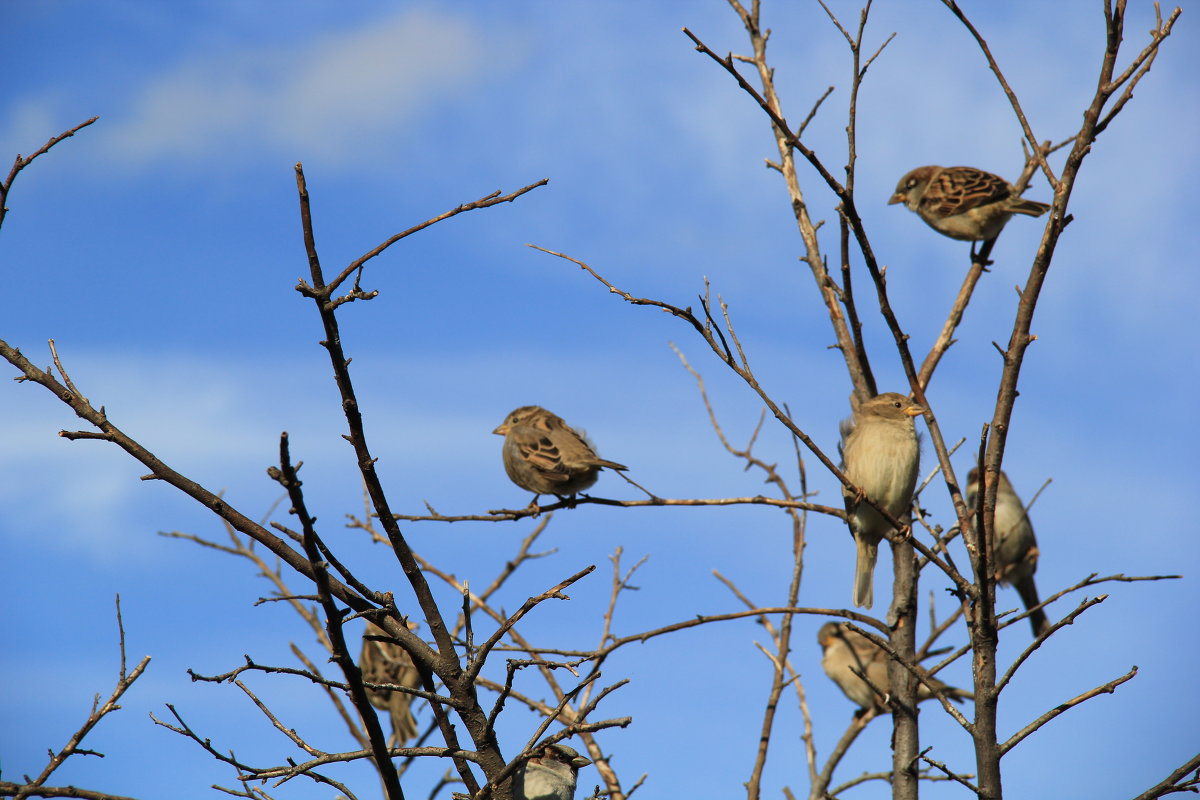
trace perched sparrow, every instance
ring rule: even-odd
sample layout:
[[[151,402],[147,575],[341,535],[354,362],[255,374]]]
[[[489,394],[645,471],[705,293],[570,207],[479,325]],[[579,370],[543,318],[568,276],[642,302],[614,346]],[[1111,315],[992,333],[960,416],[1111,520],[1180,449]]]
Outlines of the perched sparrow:
[[[368,683],[397,685],[409,688],[420,688],[419,673],[407,652],[397,644],[367,638],[367,634],[376,636],[389,637],[388,633],[369,620],[365,629],[359,665],[363,680]],[[416,737],[418,731],[416,722],[411,712],[412,695],[402,692],[367,687],[366,692],[368,699],[374,707],[390,712],[392,732],[388,742],[390,747],[404,746],[406,742]],[[411,621],[407,623],[411,630],[416,630],[417,624]]]
[[[1039,553],[1033,529],[1023,505],[1004,472],[999,472],[994,522],[995,539],[993,543],[994,575],[996,581],[1003,585],[1012,585],[1018,592],[1026,609],[1034,608],[1040,602],[1033,577]],[[978,467],[971,469],[968,475],[965,501],[970,509],[975,509],[980,488]],[[1038,609],[1029,616],[1034,635],[1038,636],[1050,626],[1043,609]]]
[[[903,203],[937,231],[956,240],[981,241],[995,238],[1014,213],[1037,217],[1049,210],[1051,205],[1021,198],[1012,186],[999,176],[971,167],[943,167],[930,165],[914,169],[901,178],[888,204]]]
[[[866,401],[842,427],[843,472],[849,480],[901,522],[909,520],[919,464],[919,446],[913,418],[926,410],[902,394],[888,392]],[[848,521],[856,542],[856,568],[853,598],[855,606],[870,608],[873,603],[873,576],[880,542],[892,528],[880,513],[848,488],[842,487]]]
[[[502,453],[505,470],[515,484],[535,494],[530,507],[535,507],[540,494],[553,494],[560,497],[572,496],[596,483],[600,469],[605,467],[616,470],[627,470],[624,465],[599,458],[593,448],[582,435],[567,425],[560,417],[538,406],[526,406],[515,409],[492,433],[505,436]]]
[[[519,800],[574,800],[578,769],[593,763],[568,746],[558,743],[541,747],[539,755],[530,758],[516,770],[514,780],[514,799]]]
[[[887,670],[889,658],[886,652],[860,633],[849,629],[844,622],[826,622],[818,631],[818,642],[823,649],[822,665],[824,670],[850,700],[864,709],[875,707],[884,708],[884,700],[860,677],[852,672],[852,668],[866,675],[869,682],[886,694],[891,690]],[[929,683],[937,692],[956,702],[974,698],[972,694],[963,690],[949,687],[937,679],[926,676]],[[917,690],[918,701],[929,699],[935,695],[928,686],[919,683]]]

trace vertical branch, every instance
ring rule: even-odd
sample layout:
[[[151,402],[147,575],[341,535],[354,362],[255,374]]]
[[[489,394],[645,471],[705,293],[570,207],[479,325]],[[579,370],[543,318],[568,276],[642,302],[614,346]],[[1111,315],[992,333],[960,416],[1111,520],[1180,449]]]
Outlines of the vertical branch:
[[[279,482],[287,492],[291,503],[291,510],[300,520],[305,552],[313,568],[319,602],[325,617],[325,630],[331,646],[332,660],[339,666],[349,686],[351,699],[358,711],[366,733],[376,766],[380,774],[388,800],[404,800],[404,796],[394,764],[389,756],[387,743],[377,716],[372,710],[363,685],[361,672],[349,653],[342,627],[345,614],[335,603],[329,589],[329,577],[318,546],[314,520],[308,512],[296,470],[291,461],[287,433],[280,436],[280,467],[271,471],[271,476]]]
[[[847,219],[839,208],[839,250],[841,257],[842,291],[849,325],[853,336],[853,340],[858,359],[862,367],[865,396],[854,394],[859,404],[878,394],[878,388],[868,359],[862,334],[862,324],[859,318],[854,298],[849,251],[849,231]]]
[[[981,35],[952,0],[942,0],[975,39],[1013,107],[1033,154],[1055,190],[1049,219],[1023,288],[1007,346],[1001,351],[1003,363],[995,407],[981,461],[980,481],[983,489],[977,517],[981,529],[972,554],[978,589],[978,601],[967,608],[976,680],[976,712],[975,735],[979,796],[985,800],[1001,800],[1000,748],[996,736],[996,629],[989,547],[992,540],[998,477],[1017,393],[1017,386],[1025,353],[1036,337],[1031,334],[1032,319],[1059,239],[1071,218],[1066,209],[1082,164],[1100,133],[1117,113],[1171,31],[1181,11],[1177,10],[1164,22],[1159,15],[1149,43],[1122,74],[1114,79],[1116,59],[1122,42],[1125,2],[1104,2],[1106,44],[1095,91],[1058,179],[1054,176],[1016,98]],[[967,512],[956,495],[955,502],[965,534],[971,529]],[[1117,104],[1105,114],[1107,102],[1125,86]]]
[[[918,684],[914,675],[899,659],[888,659],[887,669],[891,693],[890,703],[893,716],[893,742],[892,797],[896,800],[916,800],[918,793],[920,741],[919,735],[917,698]],[[917,560],[913,548],[908,540],[891,541],[894,580],[892,605],[888,615],[890,634],[889,640],[894,650],[909,663],[915,663],[918,586]]]
[[[772,730],[780,698],[790,680],[788,676],[788,662],[794,615],[789,613],[783,615],[778,632],[775,637],[776,651],[772,658],[773,668],[772,680],[764,711],[758,747],[750,779],[746,784],[748,800],[760,800],[762,775],[765,767]],[[787,512],[792,518],[793,569],[788,589],[786,606],[793,607],[798,606],[798,597],[803,571],[803,557],[807,512],[789,508]],[[808,497],[805,471],[798,444],[794,438],[800,474],[800,497]]]
[[[326,285],[316,248],[308,193],[302,166],[298,163],[295,168],[303,235],[313,284],[299,283],[297,290],[314,301],[325,331],[325,338],[321,343],[328,352],[349,430],[347,438],[354,450],[359,468],[374,511],[411,586],[436,644],[437,653],[412,653],[425,681],[425,670],[430,670],[439,677],[457,702],[455,711],[465,724],[477,751],[478,761],[489,781],[504,773],[506,765],[493,728],[478,700],[472,675],[464,671],[454,647],[454,643],[419,563],[401,532],[375,468],[376,461],[369,449],[361,412],[349,372],[350,359],[345,356],[335,312],[339,304],[355,300],[370,300],[376,293],[362,291],[357,284],[344,296],[334,299],[331,286]],[[452,213],[507,202],[541,184],[539,183],[505,196],[493,194],[477,202],[458,207]],[[380,621],[385,630],[402,641],[413,634],[388,616]],[[471,792],[478,790],[475,779],[466,762],[456,759],[460,775]],[[448,746],[454,746],[454,729],[445,719],[438,719]],[[505,800],[511,790],[511,781],[503,780],[500,786],[500,799]],[[371,257],[383,251],[382,245],[366,256]],[[397,241],[403,236],[393,236],[386,244]]]
[[[961,492],[958,487],[949,460],[949,453],[935,415],[921,387],[908,343],[908,336],[901,327],[890,305],[887,293],[885,276],[875,256],[852,195],[827,169],[815,152],[800,140],[780,113],[778,103],[759,93],[735,68],[733,55],[722,59],[685,27],[684,32],[696,45],[698,50],[719,63],[758,104],[771,120],[778,138],[785,140],[789,152],[799,152],[817,172],[841,202],[841,211],[853,234],[875,286],[880,312],[892,334],[904,372],[916,400],[927,409],[925,418],[932,442],[957,509],[962,510]],[[856,398],[866,395],[866,385],[862,369],[849,362],[847,347],[839,331],[839,344],[847,358]],[[736,0],[728,1],[738,11],[753,38],[757,35],[760,39],[757,17],[751,17]],[[762,78],[770,80],[771,71],[765,62],[765,38],[756,49],[755,63]],[[823,457],[822,462],[842,481],[844,476]],[[831,316],[836,317],[835,329],[841,319],[840,310],[831,310]],[[822,286],[832,285],[825,272],[826,281]],[[777,413],[776,418],[785,419]]]
[[[754,55],[737,59],[754,65],[763,91],[764,103],[774,110],[775,136],[780,159],[778,164],[772,164],[784,178],[805,252],[802,258],[809,266],[818,290],[826,306],[839,348],[846,363],[856,397],[862,402],[875,394],[868,378],[869,366],[862,358],[866,354],[856,344],[842,310],[843,295],[830,275],[821,252],[817,234],[818,224],[813,222],[797,175],[794,155],[791,143],[796,137],[786,125],[778,125],[782,121],[781,106],[773,80],[773,72],[766,60],[767,33],[762,30],[759,21],[759,6],[756,1],[748,11],[738,0],[727,0],[738,14],[750,38]],[[722,62],[733,72],[733,55]]]

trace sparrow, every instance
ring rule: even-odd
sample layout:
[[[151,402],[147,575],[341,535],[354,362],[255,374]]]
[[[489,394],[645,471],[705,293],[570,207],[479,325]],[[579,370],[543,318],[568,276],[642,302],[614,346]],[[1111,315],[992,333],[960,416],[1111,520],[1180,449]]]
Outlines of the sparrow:
[[[502,449],[503,462],[507,474],[516,485],[535,494],[529,508],[536,508],[539,495],[552,493],[562,499],[590,487],[596,482],[600,469],[627,470],[625,465],[599,458],[592,446],[580,433],[570,427],[558,416],[539,406],[523,406],[512,411],[501,425],[492,432],[505,437]]]
[[[540,747],[540,754],[530,758],[516,770],[514,780],[514,799],[519,800],[574,800],[578,769],[593,762],[580,755],[572,748],[560,743]]]
[[[997,491],[994,524],[995,540],[993,544],[994,578],[1000,585],[1012,585],[1017,591],[1027,611],[1040,603],[1034,579],[1039,553],[1033,528],[1023,505],[1006,475],[1001,470]],[[979,471],[975,466],[968,474],[965,500],[968,508],[975,509],[980,488]],[[1028,617],[1035,637],[1044,632],[1050,624],[1044,611],[1038,608]]]
[[[364,683],[388,684],[411,688],[421,688],[419,673],[407,652],[399,644],[367,638],[367,634],[390,638],[388,633],[369,620],[365,628],[359,665]],[[402,692],[367,687],[366,692],[369,702],[375,707],[389,712],[392,729],[388,742],[389,747],[401,747],[418,734],[417,724],[411,712],[412,695]],[[407,626],[414,631],[417,627],[417,623],[409,621]]]
[[[842,445],[843,471],[848,480],[903,523],[911,518],[911,506],[919,465],[919,445],[913,419],[926,409],[895,391],[878,395],[862,404],[842,426]],[[871,608],[873,601],[873,576],[880,542],[893,528],[877,510],[861,499],[863,495],[843,486],[843,495],[849,524],[856,543],[856,564],[853,601],[857,607]]]
[[[852,668],[866,675],[868,680],[886,695],[891,690],[887,670],[889,657],[885,651],[863,635],[846,627],[846,623],[830,621],[820,627],[817,639],[824,652],[822,665],[825,672],[852,702],[864,709],[877,708],[884,710],[886,698],[878,696],[867,682],[852,672]],[[949,687],[938,679],[928,676],[923,668],[917,670],[926,677],[930,686],[918,683],[917,701],[927,700],[935,696],[930,687],[956,702],[973,698],[973,694],[960,689]]]
[[[907,208],[915,212],[930,226],[944,235],[958,240],[983,241],[995,238],[1014,213],[1039,217],[1051,208],[1048,204],[1023,198],[1002,177],[971,167],[943,167],[931,165],[913,169],[901,178],[888,204],[904,203]]]

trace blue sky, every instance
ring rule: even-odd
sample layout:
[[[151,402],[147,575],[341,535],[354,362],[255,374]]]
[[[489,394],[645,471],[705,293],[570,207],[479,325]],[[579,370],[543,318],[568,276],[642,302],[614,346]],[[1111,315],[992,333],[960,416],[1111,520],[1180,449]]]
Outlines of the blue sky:
[[[292,165],[304,162],[320,251],[329,274],[407,226],[493,191],[551,180],[514,204],[464,215],[408,239],[371,264],[363,283],[381,296],[342,311],[343,336],[393,508],[465,513],[528,502],[503,474],[494,428],[512,407],[537,402],[589,431],[604,456],[630,465],[632,478],[666,496],[722,497],[764,491],[716,442],[693,382],[666,344],[674,341],[703,374],[728,435],[744,443],[760,406],[676,319],[624,304],[574,266],[525,247],[529,242],[578,257],[633,294],[693,305],[706,275],[727,303],[760,381],[829,452],[850,390],[806,268],[781,180],[762,163],[775,152],[763,115],[679,30],[686,25],[718,52],[747,50],[741,23],[723,3],[347,4],[8,0],[0,14],[9,44],[0,52],[0,156],[8,158],[97,113],[101,120],[24,171],[10,194],[0,253],[8,295],[0,337],[47,365],[51,337],[82,392],[164,460],[258,519],[279,496],[265,474],[286,429],[324,533],[373,584],[405,595],[399,568],[342,523],[362,502],[315,313],[292,288],[305,269]],[[1136,680],[1059,718],[1004,759],[1010,796],[1134,796],[1191,756],[1200,737],[1194,681],[1197,535],[1195,504],[1196,239],[1199,42],[1186,12],[1147,80],[1086,161],[1034,324],[1005,464],[1025,500],[1052,476],[1032,515],[1042,548],[1037,582],[1045,595],[1090,575],[1185,573],[1185,581],[1104,586],[1110,597],[1042,647],[1008,690],[1000,725],[1009,734],[1047,708],[1138,666]],[[223,536],[219,523],[106,444],[57,438],[78,422],[41,388],[8,382],[0,390],[1,540],[7,565],[0,662],[0,767],[6,780],[39,770],[116,678],[115,593],[121,593],[130,658],[153,655],[149,671],[87,742],[106,759],[75,758],[51,780],[132,796],[207,797],[233,776],[194,746],[148,721],[170,702],[216,744],[265,763],[294,753],[234,687],[192,684],[184,670],[222,673],[249,653],[261,662],[290,663],[289,640],[311,649],[311,635],[285,607],[251,605],[270,588],[246,565],[155,532]],[[899,34],[871,69],[860,97],[858,202],[914,352],[925,353],[967,266],[967,249],[885,202],[899,175],[920,163],[970,164],[1011,176],[1021,168],[1020,129],[971,40],[939,3],[879,4],[867,32],[871,43]],[[585,507],[556,516],[544,538],[558,552],[533,564],[502,600],[508,609],[590,563],[598,572],[530,622],[539,641],[595,642],[608,589],[608,556],[649,557],[616,615],[619,635],[739,605],[710,574],[718,569],[764,605],[783,602],[791,536],[784,516],[764,508],[631,510]],[[635,723],[602,739],[627,785],[647,771],[646,796],[735,796],[748,776],[770,672],[751,621],[705,628],[632,648],[608,662],[605,678],[633,677],[601,710]],[[1100,3],[966,2],[1043,140],[1073,133],[1103,52]],[[1020,217],[1008,227],[929,395],[947,438],[974,441],[993,404],[1001,364],[990,341],[1003,342],[1043,223]],[[764,3],[778,85],[790,118],[800,120],[828,85],[837,87],[805,136],[840,175],[849,62],[845,46],[816,4]],[[407,525],[413,547],[478,586],[488,583],[533,525]],[[853,551],[836,521],[810,519],[802,604],[848,604]],[[794,647],[824,757],[853,710],[821,672],[815,617],[798,621]],[[289,723],[336,751],[350,742],[322,695],[295,681],[254,682]],[[764,791],[807,790],[798,711],[789,697],[777,729]],[[930,706],[923,717],[933,757],[974,772],[968,740]],[[903,390],[903,375],[879,318],[863,309],[879,387]],[[840,777],[885,769],[889,730],[879,721],[852,749]],[[801,176],[828,255],[837,256],[831,194],[806,170]],[[1138,0],[1128,12],[1126,59],[1143,46],[1153,7]],[[789,464],[792,443],[770,423],[756,445],[763,459]],[[520,748],[536,720],[513,708],[504,728],[506,753]],[[838,505],[837,483],[808,461],[817,501]],[[931,489],[922,504],[947,525],[948,502]],[[1022,624],[1001,643],[1009,659],[1029,642]],[[632,498],[623,482],[606,475],[594,492]],[[312,786],[288,784],[277,796],[329,797]],[[942,579],[930,574],[923,590],[948,609]],[[433,768],[410,776],[419,797],[441,772]],[[343,773],[371,797],[369,770]],[[962,788],[936,784],[927,796],[949,796]],[[849,25],[858,8],[832,4]],[[969,682],[966,663],[946,679]],[[848,796],[883,796],[878,785]],[[1028,196],[1050,199],[1036,180]]]

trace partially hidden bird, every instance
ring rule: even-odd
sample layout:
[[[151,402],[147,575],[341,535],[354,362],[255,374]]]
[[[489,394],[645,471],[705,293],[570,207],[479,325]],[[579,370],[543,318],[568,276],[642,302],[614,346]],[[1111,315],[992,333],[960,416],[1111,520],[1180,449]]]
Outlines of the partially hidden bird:
[[[393,641],[381,641],[370,636],[391,639],[389,634],[373,622],[368,621],[364,631],[359,665],[364,682],[375,684],[385,684],[415,689],[421,686],[419,673],[407,651]],[[404,692],[378,688],[366,687],[367,697],[372,706],[389,712],[392,730],[388,743],[390,747],[400,747],[417,736],[418,728],[411,710],[413,695]],[[409,620],[408,624],[409,630],[415,630],[418,624]]]
[[[842,445],[843,471],[848,480],[895,518],[907,524],[911,518],[911,507],[919,465],[919,444],[913,419],[926,411],[923,407],[904,395],[888,391],[863,403],[842,426]],[[894,527],[878,510],[863,500],[863,495],[843,485],[843,496],[849,525],[856,544],[856,560],[853,601],[857,607],[871,608],[873,604],[873,579],[879,544]]]
[[[847,627],[846,623],[830,621],[822,625],[818,632],[818,643],[823,648],[822,667],[826,673],[850,700],[864,709],[884,709],[890,688],[888,669],[889,656],[884,650],[862,634]],[[927,700],[939,694],[957,702],[974,698],[970,692],[948,686],[941,681],[928,675],[924,668],[918,666],[917,670],[925,679],[928,685],[918,682],[917,701]],[[865,675],[870,684],[852,671],[856,670]],[[884,694],[877,694],[876,689]]]
[[[993,545],[994,579],[1002,585],[1013,585],[1027,610],[1038,606],[1040,602],[1034,579],[1039,552],[1033,528],[1025,508],[1005,473],[1001,470],[997,490],[994,520],[994,538]],[[980,490],[979,471],[975,466],[968,474],[965,500],[969,509],[976,509]],[[1039,636],[1051,626],[1043,609],[1037,608],[1028,617],[1034,636]]]
[[[514,799],[519,800],[574,800],[578,770],[592,762],[567,745],[555,743],[542,746],[538,754],[530,758],[516,770],[514,778]]]
[[[558,416],[539,406],[523,406],[512,411],[492,433],[504,436],[502,456],[506,474],[518,486],[535,494],[529,508],[536,508],[540,494],[553,494],[564,500],[590,487],[596,482],[601,469],[626,470],[624,465],[598,457],[593,447],[581,433],[570,427]]]
[[[999,176],[976,168],[963,166],[949,167],[930,165],[913,169],[902,177],[888,203],[893,204],[902,203],[938,232],[957,240],[982,241],[995,238],[1014,213],[1038,217],[1050,209],[1051,205],[1021,197],[1013,186]]]

